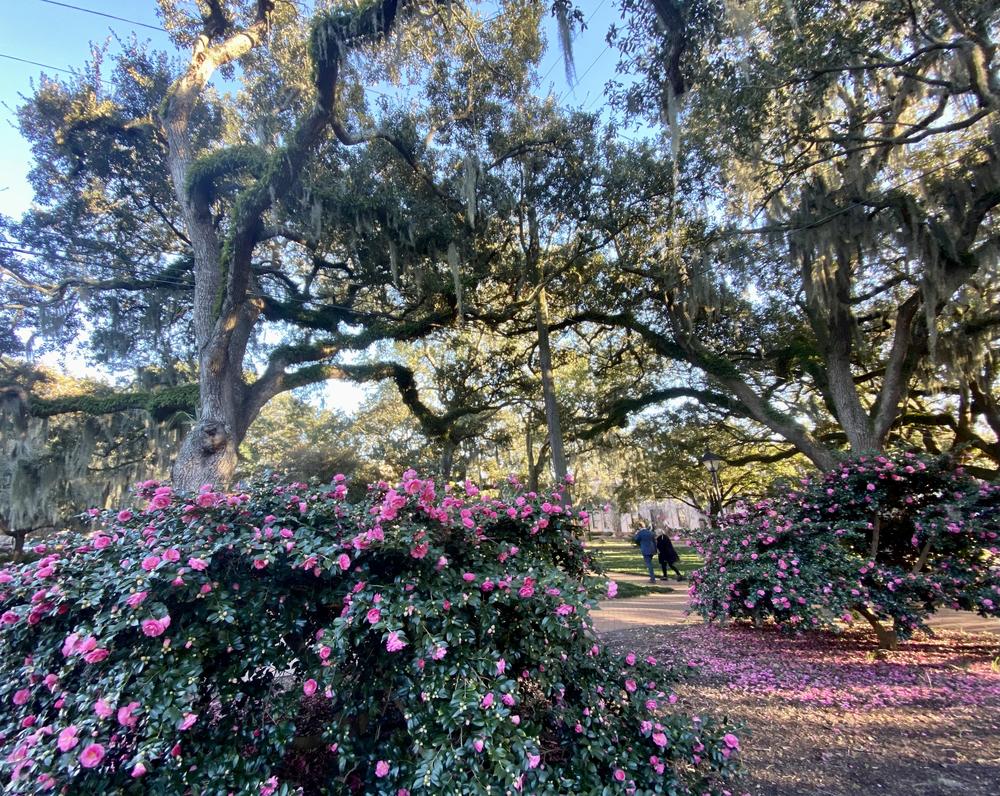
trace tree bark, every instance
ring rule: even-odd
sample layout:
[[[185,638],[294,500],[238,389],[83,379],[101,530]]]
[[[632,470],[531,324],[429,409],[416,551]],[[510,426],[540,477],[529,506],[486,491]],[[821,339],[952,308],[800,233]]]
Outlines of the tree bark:
[[[563,441],[560,416],[556,396],[552,364],[547,303],[544,288],[539,291],[535,306],[535,313],[539,354],[540,377],[544,399],[545,413],[554,476],[557,482],[564,482],[568,471]]]
[[[887,629],[869,609],[865,606],[857,606],[856,609],[860,615],[864,617],[872,627],[876,634],[878,641],[879,648],[887,650],[897,650],[899,645],[898,635],[895,629]]]

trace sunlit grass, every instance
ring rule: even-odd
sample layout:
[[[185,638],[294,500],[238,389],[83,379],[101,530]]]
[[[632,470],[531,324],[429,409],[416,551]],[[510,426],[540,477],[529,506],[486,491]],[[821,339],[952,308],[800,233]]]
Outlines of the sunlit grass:
[[[644,560],[637,546],[626,540],[600,541],[589,542],[589,548],[608,573],[622,573],[643,576],[647,575]],[[692,549],[675,542],[674,546],[680,558],[676,565],[686,578],[690,572],[701,565],[701,559]],[[654,567],[658,577],[662,576],[659,566],[658,559],[654,556]],[[668,569],[671,579],[674,577],[672,571]]]

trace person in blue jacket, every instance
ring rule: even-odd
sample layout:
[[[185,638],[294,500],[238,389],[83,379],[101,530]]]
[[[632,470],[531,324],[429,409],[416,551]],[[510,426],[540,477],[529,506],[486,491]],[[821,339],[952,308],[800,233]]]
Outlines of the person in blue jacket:
[[[648,527],[643,527],[638,530],[634,537],[634,541],[639,547],[645,561],[651,583],[655,583],[656,579],[653,566],[653,556],[657,554],[656,538],[652,529]]]

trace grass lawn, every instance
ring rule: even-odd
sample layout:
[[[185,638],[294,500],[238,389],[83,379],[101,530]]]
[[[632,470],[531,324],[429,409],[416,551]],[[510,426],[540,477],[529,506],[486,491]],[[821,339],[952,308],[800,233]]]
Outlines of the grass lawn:
[[[588,543],[588,548],[595,553],[598,560],[609,573],[615,572],[643,576],[647,575],[644,561],[638,547],[628,540],[596,541]],[[690,548],[675,542],[674,546],[681,559],[676,563],[679,570],[687,577],[691,571],[699,567],[701,563],[700,557]],[[662,574],[659,567],[658,559],[654,556],[654,568],[659,578]],[[672,579],[674,574],[668,569]]]

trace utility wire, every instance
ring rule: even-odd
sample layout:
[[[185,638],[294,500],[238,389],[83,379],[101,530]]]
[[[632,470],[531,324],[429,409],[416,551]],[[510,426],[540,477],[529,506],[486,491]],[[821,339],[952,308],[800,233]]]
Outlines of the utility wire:
[[[14,56],[4,53],[0,53],[0,58],[40,67],[46,69],[71,75],[75,77],[81,77],[80,73],[76,72],[72,70]],[[113,84],[108,81],[102,80],[100,81],[109,86]]]
[[[38,0],[41,2],[51,5],[99,16],[106,18],[157,31],[168,33],[166,29],[160,27],[114,15],[62,2],[57,2],[57,0]]]

